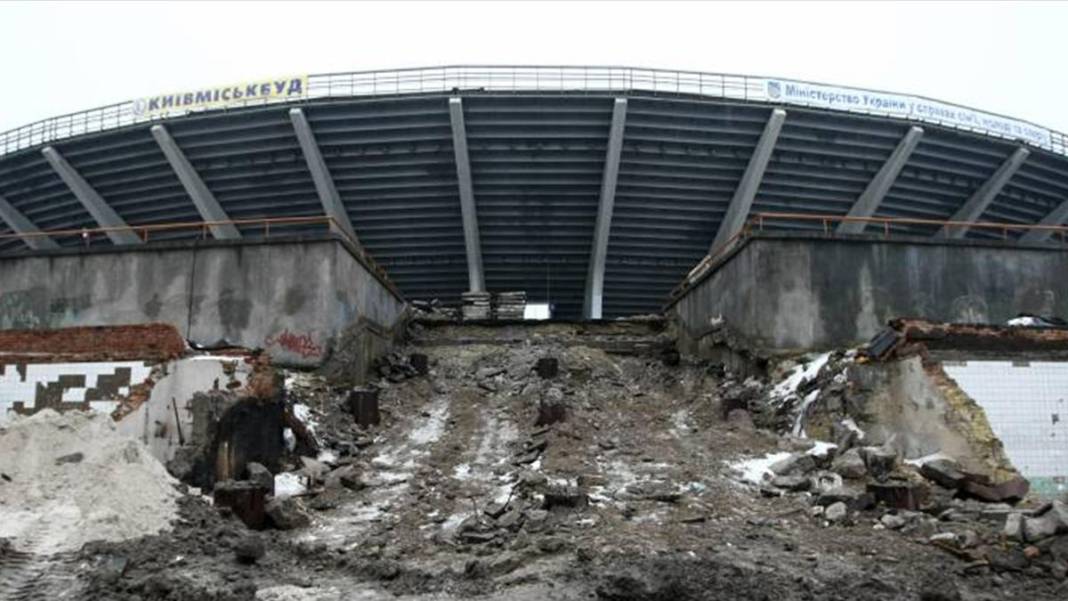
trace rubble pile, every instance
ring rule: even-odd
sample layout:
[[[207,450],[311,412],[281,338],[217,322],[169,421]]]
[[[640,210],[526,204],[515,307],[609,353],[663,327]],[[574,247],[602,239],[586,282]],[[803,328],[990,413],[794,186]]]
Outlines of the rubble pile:
[[[492,294],[488,292],[468,291],[461,294],[461,309],[463,321],[484,320],[489,320],[492,316]]]
[[[527,299],[525,290],[515,292],[503,292],[495,294],[494,303],[494,315],[496,319],[503,320],[522,320],[524,317]]]
[[[409,302],[412,309],[413,317],[417,319],[433,321],[455,321],[457,317],[457,313],[455,309],[442,305],[439,299],[434,299],[428,300],[413,300]]]
[[[936,362],[924,362],[917,356],[896,356],[891,363],[873,363],[870,354],[848,351],[812,356],[781,367],[770,383],[752,377],[739,382],[728,375],[720,385],[722,417],[750,414],[755,425],[782,433],[778,452],[730,464],[737,474],[764,497],[791,497],[808,503],[807,515],[825,527],[868,528],[892,531],[966,561],[965,570],[999,573],[1029,571],[1063,581],[1068,570],[1068,516],[1063,501],[1044,503],[1028,496],[1029,484],[1008,461],[981,411],[942,371]],[[875,348],[890,348],[877,337]]]
[[[886,418],[888,381],[917,375],[910,363],[882,380],[860,353],[826,353],[773,367],[771,378],[741,377],[724,366],[670,354],[670,332],[657,320],[589,324],[416,324],[408,345],[379,358],[360,387],[313,372],[285,372],[282,390],[267,399],[281,404],[280,424],[268,429],[282,441],[278,457],[250,456],[244,443],[213,445],[207,456],[225,460],[227,477],[212,484],[213,505],[195,493],[179,498],[176,526],[154,536],[84,546],[71,568],[87,599],[277,599],[540,599],[582,600],[715,599],[727,594],[733,599],[1062,599],[1068,591],[1068,517],[1063,503],[1037,504],[1003,464],[915,454],[927,450],[922,435]],[[227,410],[236,401],[220,390],[192,406]],[[917,394],[942,393],[936,388],[909,388]]]
[[[0,429],[0,540],[8,539],[15,550],[44,554],[75,550],[86,542],[96,540],[120,540],[150,535],[169,528],[176,514],[177,483],[139,441],[119,435],[114,422],[107,414],[86,412],[57,413],[51,410],[43,410],[31,416],[15,418]]]

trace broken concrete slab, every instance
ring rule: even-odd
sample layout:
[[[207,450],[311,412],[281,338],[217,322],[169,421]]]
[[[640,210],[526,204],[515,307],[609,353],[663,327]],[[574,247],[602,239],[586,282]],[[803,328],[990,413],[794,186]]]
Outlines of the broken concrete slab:
[[[922,464],[920,468],[920,473],[927,478],[945,488],[956,490],[960,488],[964,483],[966,479],[966,475],[960,470],[958,464],[954,461],[946,459],[936,459]]]
[[[795,453],[774,463],[767,469],[777,475],[782,475],[805,474],[816,468],[816,462],[814,457],[807,453]]]
[[[280,530],[289,530],[306,527],[311,523],[310,517],[301,509],[299,501],[293,498],[276,498],[269,501],[264,508],[271,525]]]
[[[834,458],[831,465],[831,470],[843,477],[849,479],[863,479],[867,474],[867,466],[858,448],[850,448]]]
[[[1040,541],[1058,534],[1068,532],[1068,504],[1056,499],[1041,513],[1032,517],[1023,517],[1023,529],[1024,539],[1030,542]]]

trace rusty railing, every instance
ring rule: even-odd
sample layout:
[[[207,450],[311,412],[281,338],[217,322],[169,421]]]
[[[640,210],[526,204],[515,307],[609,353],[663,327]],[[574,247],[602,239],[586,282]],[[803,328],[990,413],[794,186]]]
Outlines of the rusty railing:
[[[270,239],[273,230],[276,237],[281,229],[321,225],[325,227],[326,231],[341,238],[350,246],[359,260],[394,293],[401,296],[385,270],[376,263],[359,242],[350,235],[331,216],[302,216],[294,217],[259,218],[190,222],[176,222],[88,228],[73,228],[21,233],[0,234],[0,244],[15,239],[25,242],[33,239],[46,238],[54,240],[77,237],[86,248],[111,233],[122,232],[134,232],[144,244],[151,240],[153,234],[194,231],[201,240],[212,238],[211,229],[216,226],[231,225],[235,227],[262,228],[262,239]]]

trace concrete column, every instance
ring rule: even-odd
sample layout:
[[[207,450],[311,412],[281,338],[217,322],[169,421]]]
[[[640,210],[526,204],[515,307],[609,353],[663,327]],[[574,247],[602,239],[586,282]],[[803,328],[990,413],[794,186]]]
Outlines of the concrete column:
[[[626,98],[617,98],[614,103],[607,145],[606,157],[599,200],[599,205],[588,267],[584,299],[584,316],[588,319],[598,319],[602,318],[603,288],[607,250],[611,226],[625,126],[627,103]]]
[[[18,234],[39,234],[40,230],[32,222],[13,206],[2,196],[0,196],[0,219],[14,232]],[[58,243],[46,236],[29,236],[20,239],[32,250],[46,250],[59,248]]]
[[[1061,203],[1041,220],[1038,225],[1051,226],[1059,226],[1064,224],[1068,219],[1068,200]],[[1052,235],[1051,230],[1031,230],[1026,232],[1019,238],[1019,242],[1028,243],[1039,243],[1047,241]]]
[[[153,125],[150,130],[172,168],[196,207],[203,220],[207,222],[222,222],[229,221],[229,217],[163,125]],[[215,239],[240,239],[241,235],[237,227],[230,223],[220,224],[209,226]]]
[[[99,225],[104,228],[124,228],[129,226],[66,160],[57,150],[50,146],[42,149],[42,154],[56,172]],[[131,229],[119,229],[107,232],[108,238],[116,245],[129,245],[142,244],[143,240]]]
[[[727,211],[710,248],[710,253],[717,250],[742,228],[746,221],[781,129],[787,114],[783,109],[774,109],[767,123],[752,155],[745,172],[733,196]]]
[[[343,203],[339,195],[306,116],[300,108],[292,108],[289,114],[319,197],[324,209],[325,214],[333,219],[338,226],[349,236],[358,243],[358,239]]]
[[[896,180],[900,172],[917,146],[924,132],[921,127],[913,126],[908,131],[856,201],[848,213],[848,217],[871,217],[875,213],[885,196]],[[861,234],[868,224],[864,222],[841,222],[837,228],[837,233],[844,234]]]
[[[469,280],[469,290],[478,292],[485,291],[485,285],[478,222],[466,136],[466,132],[461,98],[455,97],[449,99],[449,110],[460,198]]]
[[[1031,153],[1026,148],[1020,147],[1013,154],[1009,156],[987,181],[979,187],[960,209],[951,217],[951,221],[977,221],[994,200]],[[957,239],[963,238],[969,229],[967,226],[954,227],[946,226],[940,230],[938,235],[942,237]]]

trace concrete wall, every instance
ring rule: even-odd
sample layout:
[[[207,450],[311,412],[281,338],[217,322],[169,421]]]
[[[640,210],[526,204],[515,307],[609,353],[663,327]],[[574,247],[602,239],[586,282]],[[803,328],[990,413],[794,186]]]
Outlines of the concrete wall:
[[[189,340],[209,344],[222,339],[245,346],[266,348],[277,362],[314,367],[324,360],[338,331],[360,317],[386,329],[393,327],[403,313],[404,300],[360,263],[347,245],[335,237],[244,242],[212,242],[151,245],[143,248],[73,252],[68,250],[29,256],[0,258],[0,329],[62,327],[80,325],[114,325],[160,321],[174,324]]]
[[[1022,312],[1068,316],[1068,251],[993,243],[916,239],[888,241],[870,237],[834,238],[804,234],[767,234],[748,239],[669,309],[678,319],[686,351],[696,350],[718,316],[748,344],[773,352],[835,348],[867,341],[891,318],[909,316],[952,322],[1002,323]]]

